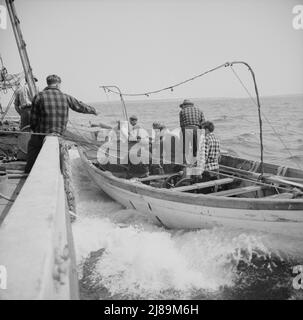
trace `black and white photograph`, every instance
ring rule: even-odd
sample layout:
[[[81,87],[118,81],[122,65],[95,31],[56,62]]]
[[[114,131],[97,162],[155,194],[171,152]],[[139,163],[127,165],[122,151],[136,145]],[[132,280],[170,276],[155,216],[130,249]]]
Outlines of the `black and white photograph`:
[[[0,0],[0,300],[94,300],[100,303],[99,316],[106,318],[153,318],[173,316],[184,319],[203,314],[203,300],[303,300],[303,0]]]

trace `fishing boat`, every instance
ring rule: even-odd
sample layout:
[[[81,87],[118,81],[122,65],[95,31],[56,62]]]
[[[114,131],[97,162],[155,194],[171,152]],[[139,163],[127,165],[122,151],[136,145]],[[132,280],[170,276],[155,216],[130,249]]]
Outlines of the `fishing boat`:
[[[260,162],[243,159],[227,155],[221,155],[219,175],[217,179],[204,182],[193,183],[191,178],[183,178],[186,167],[172,164],[166,164],[164,174],[152,175],[141,178],[132,178],[127,167],[119,164],[111,164],[101,165],[97,160],[96,151],[89,147],[82,146],[78,148],[83,164],[92,180],[107,194],[125,207],[137,210],[147,215],[154,222],[167,228],[190,229],[211,228],[221,226],[290,235],[294,237],[303,238],[303,171],[297,169],[264,163],[263,168],[264,172],[260,174]]]

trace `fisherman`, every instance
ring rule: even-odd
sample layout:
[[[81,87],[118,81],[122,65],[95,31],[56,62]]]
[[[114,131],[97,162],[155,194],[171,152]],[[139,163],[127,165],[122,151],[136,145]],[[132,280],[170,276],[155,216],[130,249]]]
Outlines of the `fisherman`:
[[[136,115],[132,115],[129,119],[129,141],[136,141],[140,140],[140,138],[139,131],[141,127],[137,124],[138,120],[138,117]]]
[[[138,118],[136,115],[132,115],[129,119],[129,145],[131,146],[135,144],[135,143],[139,143],[141,146],[143,145],[147,146],[149,143],[149,135],[147,131],[139,125],[137,124],[138,120]]]
[[[207,122],[202,123],[202,129],[205,129],[205,166],[202,178],[202,182],[207,181],[215,179],[217,179],[219,171],[220,144],[220,142],[216,136],[215,137],[214,131],[215,127],[213,123],[209,121],[205,121]],[[210,174],[210,171],[214,172],[216,174]]]
[[[188,152],[190,143],[191,141],[193,152],[193,157],[197,157],[198,139],[198,129],[201,129],[201,125],[205,120],[203,112],[198,108],[194,106],[194,103],[189,100],[185,99],[182,104],[180,104],[181,111],[179,112],[179,116],[180,126],[182,131],[183,147],[183,163],[186,163],[186,153]]]
[[[71,96],[60,91],[61,79],[58,75],[49,75],[46,79],[47,87],[35,96],[32,103],[31,113],[30,126],[34,133],[38,133],[54,135],[61,135],[65,132],[68,120],[69,108],[77,112],[97,115],[95,108],[87,105]],[[25,172],[29,173],[42,147],[45,135],[37,135],[33,134],[28,144],[28,157]]]
[[[30,117],[32,102],[30,96],[30,94],[27,82],[26,81],[24,85],[19,87],[16,91],[14,103],[15,109],[20,116],[21,117],[20,122],[20,129],[21,131],[30,125]],[[37,78],[34,78],[34,81],[37,82]]]
[[[169,132],[164,123],[161,123],[157,121],[155,121],[152,126],[153,130],[153,133],[151,139],[149,140],[154,142],[154,144],[159,143],[160,140],[162,140],[165,133]]]

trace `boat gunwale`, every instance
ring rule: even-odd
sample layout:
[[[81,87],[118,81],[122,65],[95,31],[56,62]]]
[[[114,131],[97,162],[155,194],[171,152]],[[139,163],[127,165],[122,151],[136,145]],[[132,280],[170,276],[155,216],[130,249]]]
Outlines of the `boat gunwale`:
[[[80,157],[99,175],[112,185],[118,188],[133,192],[140,195],[147,196],[151,196],[151,191],[154,198],[163,199],[167,201],[177,202],[212,207],[217,207],[229,209],[265,210],[272,210],[276,211],[281,210],[298,211],[303,210],[303,199],[283,199],[249,198],[239,198],[219,197],[209,194],[201,194],[185,193],[181,191],[176,191],[172,192],[171,190],[162,188],[156,188],[148,185],[135,183],[126,179],[116,177],[109,171],[103,171],[96,167],[87,157],[84,150],[80,147],[78,147]]]

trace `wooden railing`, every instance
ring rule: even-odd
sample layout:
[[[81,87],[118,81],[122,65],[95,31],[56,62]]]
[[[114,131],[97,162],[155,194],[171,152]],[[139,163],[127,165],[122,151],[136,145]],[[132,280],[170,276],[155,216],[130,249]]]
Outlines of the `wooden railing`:
[[[77,274],[70,220],[68,212],[63,178],[60,168],[60,153],[58,137],[47,137],[42,149],[28,178],[0,229],[0,265],[5,266],[7,273],[7,288],[0,290],[0,299],[78,299],[79,295]]]

